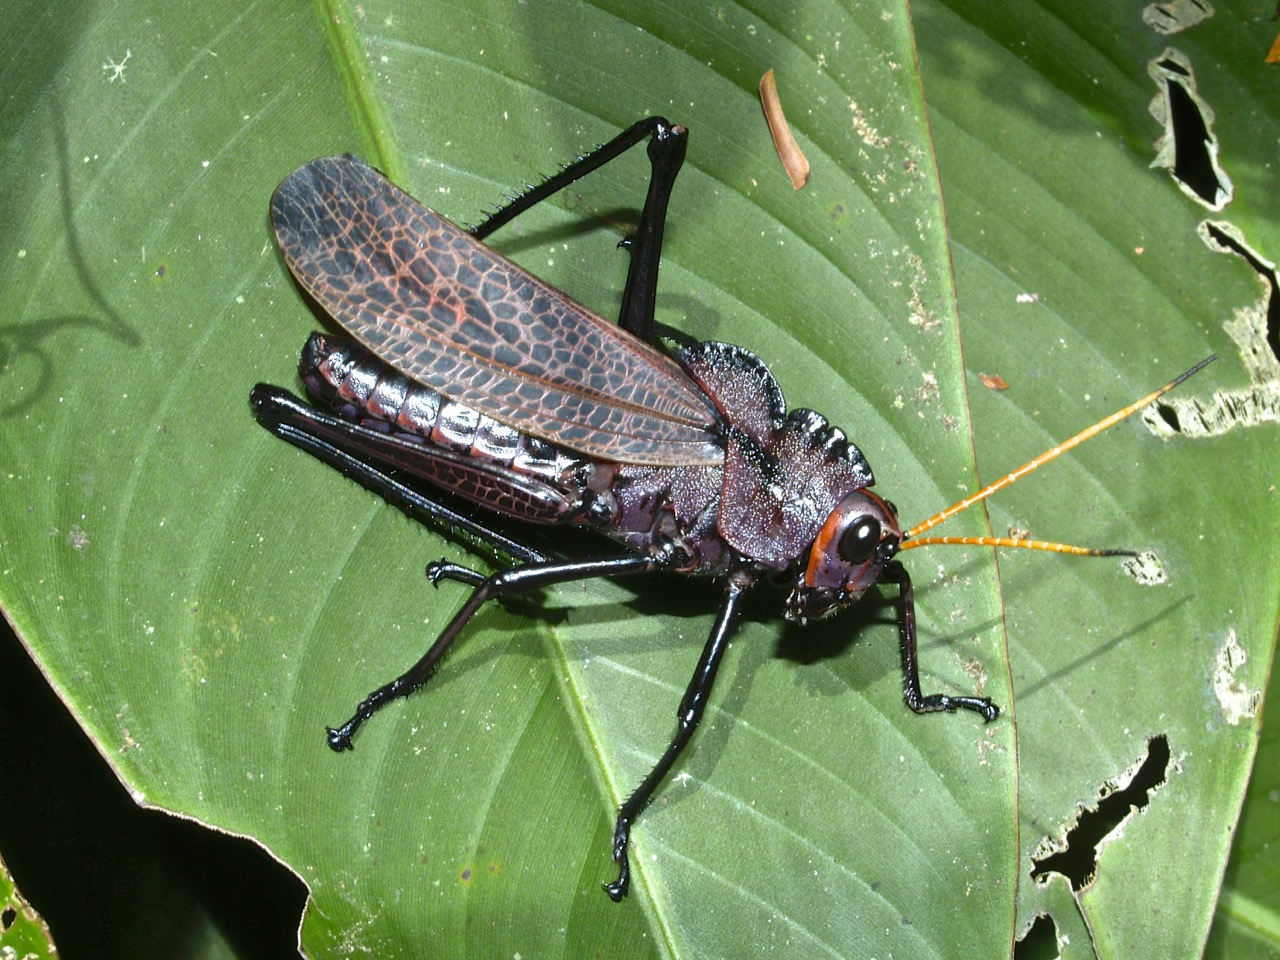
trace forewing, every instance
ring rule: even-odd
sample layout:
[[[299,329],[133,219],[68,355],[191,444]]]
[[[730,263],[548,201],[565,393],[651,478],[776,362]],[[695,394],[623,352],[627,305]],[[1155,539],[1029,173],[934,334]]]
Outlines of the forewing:
[[[442,394],[523,431],[589,455],[612,461],[668,465],[706,465],[721,462],[723,452],[715,440],[720,419],[709,399],[673,360],[535,278],[415,200],[352,155],[318,159],[295,170],[277,188],[271,206],[273,225],[287,263],[300,284],[333,317],[383,361]]]

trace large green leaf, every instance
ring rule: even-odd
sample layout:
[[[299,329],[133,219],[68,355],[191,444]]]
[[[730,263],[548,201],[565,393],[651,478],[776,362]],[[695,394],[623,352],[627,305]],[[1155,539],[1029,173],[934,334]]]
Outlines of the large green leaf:
[[[1214,346],[1245,372],[1213,371],[1226,435],[1169,453],[1181,463],[1135,472],[1132,447],[1118,450],[1104,441],[1073,456],[1106,482],[1106,494],[1134,518],[1137,542],[1158,543],[1172,573],[1169,585],[1120,597],[1111,633],[1090,622],[1070,645],[1051,624],[1039,638],[1016,623],[1098,606],[1090,581],[1070,590],[1064,570],[1050,579],[1019,557],[1000,560],[1017,693],[1023,853],[1073,819],[1066,796],[1086,803],[1142,753],[1142,741],[1156,733],[1168,736],[1172,754],[1169,777],[1147,809],[1107,842],[1096,883],[1078,895],[1081,928],[1054,916],[1080,954],[1090,933],[1101,956],[1190,956],[1213,902],[1202,884],[1217,876],[1228,832],[1211,821],[1232,809],[1241,781],[1228,773],[1230,749],[1253,750],[1256,726],[1225,722],[1212,697],[1257,696],[1266,676],[1276,622],[1277,579],[1272,571],[1223,572],[1215,517],[1230,517],[1250,558],[1274,536],[1278,515],[1264,491],[1275,482],[1276,363],[1259,330],[1245,338],[1241,313],[1262,328],[1269,289],[1243,261],[1224,262],[1201,245],[1196,230],[1205,218],[1237,226],[1257,250],[1275,250],[1275,191],[1257,188],[1266,157],[1227,118],[1264,117],[1270,92],[1261,61],[1239,58],[1242,23],[1215,19],[1174,39],[1148,31],[1133,12],[1108,7],[992,10],[989,5],[958,3],[948,11],[930,4],[916,8],[925,80],[952,233],[966,361],[970,368],[1054,374],[1068,355],[1095,351],[1103,364],[1189,349],[1201,331],[1233,329],[1231,346]],[[1147,109],[1156,92],[1147,69],[1173,42],[1188,54],[1200,91],[1221,118],[1222,164],[1236,183],[1237,202],[1216,215],[1176,194],[1169,179],[1147,168],[1159,129]],[[1043,480],[1011,490],[992,506],[992,525],[1076,527],[1090,507]],[[998,459],[1009,435],[984,430],[1006,397],[978,391],[972,398],[980,464]],[[1018,922],[1062,902],[1063,884],[1023,885]],[[1215,682],[1215,659],[1231,649],[1234,637],[1248,649],[1238,675]],[[1028,422],[1052,424],[1079,400],[1044,406],[1029,398]],[[1063,373],[1064,396],[1089,398],[1095,379]],[[1021,315],[1020,336],[1008,336],[1010,315]],[[1210,408],[1210,385],[1201,383],[1196,398]],[[1136,697],[1150,704],[1138,717],[1130,708]],[[1033,294],[1036,303],[1014,304],[1015,294]]]
[[[737,341],[766,358],[795,406],[814,406],[853,435],[906,519],[921,518],[1215,351],[1224,358],[1181,390],[1184,397],[1250,389],[1250,363],[1224,326],[1260,296],[1244,261],[1210,253],[1195,231],[1206,214],[1155,169],[1147,65],[1167,44],[1134,14],[1024,7],[841,7],[415,3],[118,6],[55,24],[35,3],[12,17],[0,163],[4,322],[0,602],[61,696],[139,800],[257,839],[303,878],[312,894],[302,936],[312,956],[364,950],[383,956],[751,955],[766,947],[790,955],[1001,955],[1035,914],[1049,910],[1074,955],[1191,956],[1205,938],[1257,735],[1257,718],[1223,713],[1229,693],[1262,688],[1277,620],[1274,423],[1236,424],[1216,437],[1170,437],[1132,421],[993,501],[990,528],[1158,552],[1169,582],[1141,587],[1111,562],[937,548],[906,555],[916,579],[926,686],[954,692],[981,688],[1007,709],[990,727],[969,716],[914,717],[902,704],[891,607],[874,605],[804,631],[780,626],[776,598],[762,598],[730,650],[704,729],[635,832],[636,886],[621,907],[604,898],[612,811],[663,749],[719,591],[710,583],[581,584],[547,596],[548,617],[497,607],[482,614],[426,691],[386,710],[342,758],[325,748],[322,729],[414,659],[462,598],[458,588],[427,589],[422,564],[466,554],[254,426],[245,401],[255,380],[288,384],[312,315],[276,256],[265,214],[272,187],[295,166],[318,155],[355,150],[444,214],[460,221],[647,113],[663,113],[693,130],[668,233],[658,318],[699,338]],[[613,249],[643,192],[646,165],[637,155],[578,185],[495,238],[495,246],[607,315],[616,309],[626,258]],[[1237,66],[1245,24],[1218,15],[1185,36],[1206,100],[1214,103],[1237,198],[1214,218],[1236,224],[1256,250],[1274,249],[1275,197],[1265,191],[1263,144],[1277,139],[1256,66]],[[1147,807],[1104,845],[1096,882],[1082,890],[1030,881],[1031,853],[1134,763],[1163,734],[1173,757]],[[814,174],[794,193],[774,156],[754,88],[770,66]],[[1214,673],[1231,637],[1240,647],[1225,681]],[[987,392],[977,373],[1000,373],[1011,388]],[[950,532],[985,532],[977,509]]]

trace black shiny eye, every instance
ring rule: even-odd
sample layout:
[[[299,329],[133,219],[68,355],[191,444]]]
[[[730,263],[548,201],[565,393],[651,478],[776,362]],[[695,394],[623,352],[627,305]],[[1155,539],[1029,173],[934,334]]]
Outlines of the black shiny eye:
[[[852,564],[863,564],[872,557],[881,538],[881,525],[875,517],[868,515],[862,515],[855,518],[844,531],[839,541],[839,554],[846,561]]]

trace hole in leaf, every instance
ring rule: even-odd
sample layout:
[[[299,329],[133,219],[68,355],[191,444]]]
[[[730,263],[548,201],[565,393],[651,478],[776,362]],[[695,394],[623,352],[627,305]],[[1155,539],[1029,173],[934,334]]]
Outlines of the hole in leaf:
[[[1013,953],[1014,960],[1056,960],[1061,957],[1058,941],[1056,926],[1051,917],[1045,914],[1039,914],[1034,919],[1031,925],[1024,934],[1015,941]]]
[[[1148,72],[1160,90],[1148,109],[1164,128],[1164,133],[1156,143],[1157,155],[1151,166],[1167,168],[1183,191],[1216,211],[1232,200],[1233,184],[1218,163],[1218,140],[1211,130],[1214,119],[1213,109],[1197,94],[1194,75],[1187,56],[1172,47],[1148,64]]]
[[[1169,396],[1147,408],[1141,415],[1142,421],[1157,437],[1193,439],[1222,435],[1239,428],[1250,428],[1280,423],[1280,298],[1277,266],[1247,242],[1242,231],[1230,221],[1203,220],[1196,226],[1197,234],[1211,251],[1237,256],[1244,260],[1261,280],[1265,289],[1263,295],[1253,303],[1235,308],[1222,327],[1236,347],[1248,378],[1244,385],[1236,387],[1217,386],[1209,395],[1186,392],[1181,396]]]
[[[1096,806],[1081,813],[1075,825],[1067,833],[1064,845],[1055,845],[1056,852],[1040,857],[1033,857],[1032,879],[1037,880],[1052,872],[1066,876],[1074,892],[1092,882],[1097,870],[1097,858],[1099,845],[1130,816],[1146,807],[1155,791],[1166,781],[1171,755],[1166,735],[1156,735],[1148,741],[1146,756],[1130,775],[1119,778],[1120,782],[1109,782],[1103,786]]]
[[[1264,340],[1273,357],[1280,359],[1280,299],[1277,295],[1278,282],[1276,268],[1248,246],[1236,230],[1227,224],[1207,221],[1203,224],[1204,236],[1221,251],[1236,254],[1246,261],[1270,287],[1265,317]]]
[[[1158,403],[1155,410],[1172,431],[1176,432],[1180,432],[1180,425],[1178,416],[1176,410],[1171,406],[1165,403]]]
[[[12,907],[6,907],[0,913],[0,930],[7,931],[12,927],[16,920],[17,916],[17,911]]]
[[[1209,134],[1207,125],[1190,93],[1182,83],[1170,82],[1166,87],[1170,111],[1170,120],[1175,140],[1175,163],[1172,171],[1174,176],[1208,203],[1213,205],[1220,185],[1208,150]]]

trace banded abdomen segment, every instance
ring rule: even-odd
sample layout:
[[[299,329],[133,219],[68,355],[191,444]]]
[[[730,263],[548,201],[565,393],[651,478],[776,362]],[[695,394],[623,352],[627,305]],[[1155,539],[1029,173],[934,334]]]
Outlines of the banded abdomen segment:
[[[311,394],[344,419],[376,432],[389,434],[406,445],[397,466],[448,491],[503,514],[536,523],[609,523],[615,510],[587,488],[595,465],[589,460],[512,428],[457,402],[451,401],[389,367],[351,338],[313,332],[299,362],[299,374]]]
[[[733,559],[715,528],[723,474],[719,467],[666,467],[598,462],[528,435],[448,399],[389,367],[352,338],[313,332],[303,352],[298,371],[310,394],[345,420],[388,437],[376,440],[378,460],[504,515],[542,524],[574,523],[594,526],[638,551],[657,550],[670,543],[689,556],[688,572],[721,573]],[[361,436],[342,441],[361,450]]]

